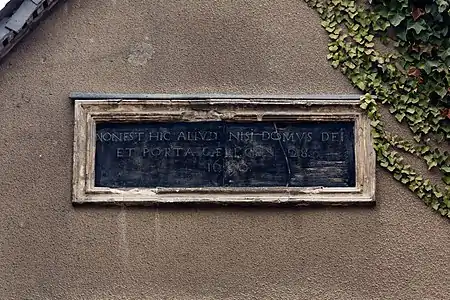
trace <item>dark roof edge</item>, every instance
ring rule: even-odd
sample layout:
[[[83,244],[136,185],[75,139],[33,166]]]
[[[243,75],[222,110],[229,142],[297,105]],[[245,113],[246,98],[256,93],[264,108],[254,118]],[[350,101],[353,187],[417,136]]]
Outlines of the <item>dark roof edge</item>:
[[[117,99],[154,100],[183,100],[206,99],[251,99],[296,100],[359,100],[362,95],[358,94],[312,94],[290,95],[251,95],[229,94],[135,94],[113,93],[100,93],[78,92],[72,92],[69,97],[74,100],[94,100]]]
[[[16,44],[29,32],[36,26],[38,22],[46,16],[48,12],[60,0],[12,0],[0,12],[0,60],[7,55]]]
[[[18,8],[23,1],[24,0],[9,0],[9,1],[0,11],[0,20],[7,17],[11,16],[14,11]]]

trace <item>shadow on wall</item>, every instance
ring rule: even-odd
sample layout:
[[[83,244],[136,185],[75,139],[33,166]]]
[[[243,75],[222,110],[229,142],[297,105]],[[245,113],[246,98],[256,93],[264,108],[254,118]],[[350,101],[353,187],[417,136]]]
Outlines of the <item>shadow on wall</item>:
[[[143,205],[135,205],[125,206],[128,211],[152,211],[156,210],[167,213],[190,210],[201,211],[220,211],[229,213],[238,212],[275,213],[292,212],[300,213],[319,212],[324,210],[331,211],[342,212],[361,211],[361,208],[369,210],[375,209],[375,203],[367,203],[345,206],[346,205],[333,206],[317,203],[313,203],[306,205],[294,205],[291,203],[282,203],[278,204],[268,203],[231,204],[209,203],[192,203],[162,203]],[[91,211],[94,210],[101,211],[105,210],[114,211],[123,209],[123,206],[113,205],[108,204],[102,205],[94,203],[86,203],[82,204],[74,204],[74,209],[80,212],[87,210]]]

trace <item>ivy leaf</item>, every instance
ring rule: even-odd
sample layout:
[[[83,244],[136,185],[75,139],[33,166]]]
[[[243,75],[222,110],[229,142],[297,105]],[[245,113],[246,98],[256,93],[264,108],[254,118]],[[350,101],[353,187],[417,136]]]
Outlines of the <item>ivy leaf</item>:
[[[402,175],[398,173],[396,173],[392,176],[397,180],[400,181],[402,177]]]
[[[442,116],[450,119],[450,109],[448,108],[443,109],[441,110],[441,114]],[[450,92],[450,87],[448,90],[449,94]]]
[[[418,34],[419,34],[424,30],[426,30],[426,24],[424,20],[422,19],[418,22],[409,22],[408,26],[407,27],[408,30],[413,29]]]
[[[331,23],[327,20],[325,20],[321,22],[322,27],[329,27],[327,26]]]
[[[409,178],[405,177],[404,176],[401,180],[402,183],[405,184],[409,183]]]
[[[371,121],[370,123],[372,127],[375,127],[379,125],[380,123],[380,121],[378,120],[373,120],[375,121]]]
[[[397,37],[403,41],[406,41],[407,37],[406,39],[406,32],[407,34],[406,30],[401,30],[397,32]]]
[[[356,67],[356,66],[353,62],[349,61],[348,61],[344,63],[346,64],[345,65],[351,69],[357,68]]]
[[[435,92],[442,98],[444,98],[447,93],[447,89],[444,87],[440,86],[436,86],[435,88]]]
[[[412,16],[414,21],[418,20],[421,16],[425,14],[425,11],[421,8],[413,7],[413,9],[411,13]]]
[[[450,185],[450,176],[444,176],[443,179],[444,182],[448,185]]]
[[[428,60],[427,59],[426,64],[430,69],[435,68],[439,66],[439,62],[438,61]]]
[[[395,116],[395,117],[399,122],[403,122],[402,121],[405,116],[405,114],[403,113],[397,113]]]
[[[412,183],[409,185],[409,189],[414,192],[415,192],[416,189],[417,191],[418,185]]]
[[[433,68],[435,68],[439,66],[439,62],[434,61],[430,60],[426,60],[425,62],[422,62],[417,66],[422,69],[428,74],[430,74],[432,72]]]
[[[435,191],[433,192],[436,197],[439,198],[443,197],[443,194],[441,192]]]
[[[364,81],[360,80],[361,81],[357,81],[356,84],[359,89],[364,90],[366,89],[366,85]]]
[[[449,29],[447,26],[443,28],[442,29],[440,33],[444,38],[447,34]]]
[[[414,114],[415,112],[414,108],[412,107],[408,107],[406,111],[410,114]]]
[[[444,60],[448,57],[450,57],[450,47],[447,47],[446,49],[438,53],[438,56],[443,60]]]
[[[400,14],[396,14],[390,18],[390,22],[393,26],[397,27],[405,18],[405,16]]]
[[[438,5],[438,12],[442,14],[447,8],[448,8],[449,4],[447,1],[443,0],[438,0],[436,1]]]
[[[329,37],[334,40],[336,40],[339,36],[340,35],[334,34],[330,34]]]
[[[333,46],[329,46],[329,51],[334,52],[336,52],[338,49],[339,48],[335,45],[331,45]]]
[[[417,78],[420,77],[421,73],[419,69],[415,67],[410,67],[407,72],[408,76]]]

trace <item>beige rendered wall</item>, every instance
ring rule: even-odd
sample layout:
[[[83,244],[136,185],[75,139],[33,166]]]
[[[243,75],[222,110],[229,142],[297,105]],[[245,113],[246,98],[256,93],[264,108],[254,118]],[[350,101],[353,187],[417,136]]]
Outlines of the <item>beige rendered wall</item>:
[[[320,26],[319,17],[300,0],[229,0],[131,1],[70,0],[57,6],[49,17],[4,59],[0,67],[0,299],[329,299],[449,299],[450,291],[447,281],[450,276],[449,253],[450,224],[429,209],[382,170],[377,171],[377,207],[258,208],[222,207],[136,207],[130,208],[89,206],[73,207],[71,203],[71,183],[73,124],[73,105],[68,96],[71,91],[95,92],[300,94],[307,93],[355,93],[343,75],[331,68],[326,60],[327,38]]]

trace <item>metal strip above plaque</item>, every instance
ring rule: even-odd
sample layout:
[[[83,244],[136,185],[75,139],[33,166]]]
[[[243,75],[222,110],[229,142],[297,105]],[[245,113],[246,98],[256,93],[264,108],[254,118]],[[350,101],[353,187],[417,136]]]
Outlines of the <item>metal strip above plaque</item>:
[[[75,125],[73,191],[73,203],[93,202],[127,204],[170,202],[207,202],[240,203],[256,202],[285,203],[345,203],[374,202],[375,166],[374,152],[371,145],[369,121],[359,107],[359,96],[334,97],[292,96],[179,95],[119,95],[73,94],[75,101]]]

